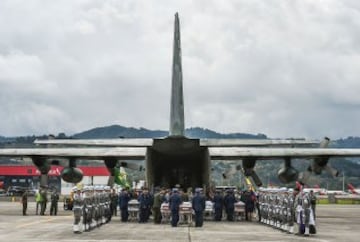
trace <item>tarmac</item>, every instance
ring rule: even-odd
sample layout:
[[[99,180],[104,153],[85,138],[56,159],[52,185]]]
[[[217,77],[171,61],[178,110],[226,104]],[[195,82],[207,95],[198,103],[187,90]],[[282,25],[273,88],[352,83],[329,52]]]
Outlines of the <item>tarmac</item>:
[[[294,242],[301,241],[317,241],[321,242],[330,241],[359,241],[360,235],[360,205],[317,205],[317,234],[306,237],[285,233],[271,227],[260,224],[256,221],[250,222],[243,221],[229,222],[223,221],[219,222],[209,221],[204,221],[203,227],[199,228],[184,224],[177,227],[171,227],[169,223],[156,225],[151,222],[143,224],[143,223],[132,222],[122,223],[119,216],[115,216],[110,223],[104,225],[89,232],[84,232],[80,234],[74,234],[72,231],[73,217],[72,211],[63,211],[63,203],[59,203],[59,210],[57,216],[49,216],[49,207],[45,216],[35,215],[35,202],[30,202],[28,206],[28,216],[22,216],[22,205],[18,202],[8,202],[0,201],[0,241],[83,241],[129,241],[133,242],[140,241],[186,241],[190,242],[203,241],[290,241]]]

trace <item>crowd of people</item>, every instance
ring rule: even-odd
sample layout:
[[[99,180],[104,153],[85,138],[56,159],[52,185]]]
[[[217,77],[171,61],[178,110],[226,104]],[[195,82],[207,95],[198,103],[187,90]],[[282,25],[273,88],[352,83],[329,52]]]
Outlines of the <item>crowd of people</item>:
[[[124,187],[119,194],[109,187],[95,186],[86,186],[82,189],[74,188],[76,191],[73,196],[74,204],[74,232],[87,231],[111,220],[111,216],[117,216],[117,206],[120,210],[121,222],[128,222],[131,215],[129,210],[129,206],[136,205],[136,218],[139,223],[145,223],[149,222],[151,214],[155,224],[159,224],[167,221],[164,215],[165,207],[171,218],[170,223],[173,227],[178,226],[180,220],[185,221],[192,221],[193,217],[195,227],[199,227],[203,226],[206,204],[210,201],[211,207],[211,213],[213,220],[218,221],[225,219],[228,221],[235,221],[237,215],[235,211],[235,206],[239,201],[243,201],[245,220],[251,221],[256,204],[256,193],[250,189],[239,193],[232,189],[222,190],[217,190],[204,192],[202,188],[196,188],[192,193],[192,189],[184,190],[177,186],[173,189],[161,188],[155,188],[152,194],[146,187],[139,190],[130,190]],[[190,214],[182,213],[180,208],[185,208]],[[101,217],[105,218],[103,222],[99,222]],[[80,220],[81,216],[83,219],[82,225]],[[223,216],[223,210],[226,214],[226,217]]]
[[[172,189],[156,188],[152,194],[146,187],[139,190],[130,190],[124,187],[119,193],[108,186],[84,186],[80,188],[74,186],[72,195],[74,219],[73,232],[78,233],[89,231],[111,221],[112,216],[117,216],[119,211],[121,222],[128,222],[130,214],[128,206],[135,205],[136,209],[135,217],[139,223],[148,223],[152,214],[153,223],[157,224],[168,222],[164,211],[168,210],[171,226],[176,227],[183,216],[182,221],[186,221],[187,216],[191,217],[190,221],[194,220],[195,228],[203,225],[207,204],[210,204],[211,214],[211,219],[215,221],[238,221],[239,211],[234,208],[240,202],[243,207],[242,211],[243,219],[251,222],[256,213],[257,220],[261,223],[289,233],[293,233],[308,236],[316,233],[315,221],[316,217],[316,197],[313,192],[307,193],[302,192],[298,189],[269,189],[261,188],[255,193],[250,186],[247,190],[241,191],[216,189],[212,191],[204,192],[202,188],[196,188],[193,193],[191,188],[185,191],[178,186]],[[45,215],[48,200],[50,197],[50,215],[57,215],[59,196],[55,188],[51,191],[45,187],[41,187],[35,196],[36,204],[36,214]],[[22,197],[23,215],[27,215],[28,195],[26,191]],[[181,208],[186,203],[191,214],[180,213]]]
[[[73,189],[72,200],[73,198],[73,210],[74,216],[73,233],[80,233],[83,231],[89,231],[97,227],[99,227],[111,221],[111,219],[116,210],[116,206],[112,205],[112,201],[116,200],[113,198],[115,191],[111,192],[111,188],[108,186],[86,186],[79,188],[75,186]]]
[[[35,214],[38,215],[45,215],[47,207],[48,200],[50,199],[50,215],[57,215],[58,209],[59,195],[56,189],[49,190],[47,187],[40,187],[40,189],[36,192],[35,197],[36,206],[36,210]],[[29,215],[27,214],[28,200],[28,192],[26,191],[22,194],[21,201],[23,209],[22,212],[24,216]]]
[[[240,215],[243,215],[242,220],[251,221],[256,217],[259,222],[289,233],[308,236],[316,233],[315,220],[316,197],[312,191],[310,193],[300,192],[300,189],[289,189],[285,188],[279,189],[267,189],[261,188],[256,192],[249,188],[243,191],[234,191],[233,189],[217,190],[205,192],[200,188],[196,188],[194,194],[191,190],[185,191],[177,187],[172,189],[155,189],[155,193],[151,194],[146,188],[141,191],[132,192],[127,189],[122,189],[118,202],[121,212],[121,222],[127,222],[129,217],[128,205],[133,198],[138,201],[139,211],[138,219],[139,223],[147,223],[152,212],[154,224],[160,224],[163,220],[162,205],[166,204],[170,211],[171,221],[171,226],[177,227],[179,220],[179,211],[182,204],[189,202],[191,206],[195,227],[200,227],[203,225],[206,203],[211,203],[211,219],[215,221],[227,220],[228,221],[236,221]],[[240,202],[243,207],[241,214],[235,208]],[[294,230],[296,224],[297,231]]]
[[[315,220],[315,214],[316,198],[313,192],[308,193],[300,192],[300,188],[292,189],[285,189],[259,189],[258,196],[259,221],[264,224],[268,225],[280,230],[290,233],[294,233],[300,235],[308,236],[316,233]],[[295,223],[297,226],[297,231],[295,231]]]

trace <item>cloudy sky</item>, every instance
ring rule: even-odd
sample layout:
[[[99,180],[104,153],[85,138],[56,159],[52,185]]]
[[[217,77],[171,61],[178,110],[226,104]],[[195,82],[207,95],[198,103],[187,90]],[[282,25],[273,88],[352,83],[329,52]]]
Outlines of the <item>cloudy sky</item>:
[[[93,0],[33,1],[1,0],[0,8],[0,135],[5,136],[56,134],[63,132],[69,135],[96,127],[118,124],[129,127],[169,130],[169,110],[174,12],[179,12],[181,27],[186,127],[202,127],[225,133],[235,132],[262,133],[274,138],[300,137],[321,139],[325,135],[334,138],[360,135],[360,2],[356,0],[290,0],[179,1]]]

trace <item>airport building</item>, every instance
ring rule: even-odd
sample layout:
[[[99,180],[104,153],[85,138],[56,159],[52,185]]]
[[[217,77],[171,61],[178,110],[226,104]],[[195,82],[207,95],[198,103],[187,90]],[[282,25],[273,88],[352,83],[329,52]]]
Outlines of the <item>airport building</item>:
[[[33,165],[0,165],[0,182],[2,182],[4,188],[6,191],[8,187],[13,186],[18,186],[31,188],[38,189],[40,182],[40,171]],[[78,168],[82,170],[84,176],[82,182],[84,184],[107,184],[108,178],[110,174],[105,166],[79,166]],[[55,188],[63,194],[69,194],[71,189],[75,184],[64,182],[61,178],[61,171],[65,168],[61,166],[56,166],[54,164],[48,174],[48,183],[50,188]]]

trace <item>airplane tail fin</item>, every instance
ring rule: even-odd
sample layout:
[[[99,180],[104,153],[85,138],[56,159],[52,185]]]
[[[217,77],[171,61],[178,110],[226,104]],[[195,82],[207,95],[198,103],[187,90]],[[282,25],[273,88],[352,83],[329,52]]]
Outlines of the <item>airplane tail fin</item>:
[[[351,193],[356,194],[358,193],[355,191],[355,189],[352,184],[348,183],[350,184],[347,184],[349,189],[351,192]]]
[[[180,28],[178,13],[175,14],[174,33],[173,55],[172,72],[171,102],[170,119],[170,127],[169,136],[184,136],[185,132],[184,123],[184,108],[183,91],[182,70],[181,51]]]

